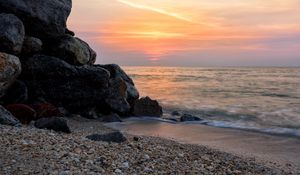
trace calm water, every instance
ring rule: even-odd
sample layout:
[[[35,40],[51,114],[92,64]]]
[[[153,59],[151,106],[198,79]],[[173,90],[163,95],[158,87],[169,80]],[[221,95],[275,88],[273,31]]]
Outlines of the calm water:
[[[300,68],[176,68],[154,67],[126,67],[125,69],[129,75],[133,78],[142,96],[149,96],[159,101],[165,109],[166,116],[175,110],[185,113],[193,114],[205,119],[203,123],[214,126],[247,129],[280,134],[286,134],[300,137]]]

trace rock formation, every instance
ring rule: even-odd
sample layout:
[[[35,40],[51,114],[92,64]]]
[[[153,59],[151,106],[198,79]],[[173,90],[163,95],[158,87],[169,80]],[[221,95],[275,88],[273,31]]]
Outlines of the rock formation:
[[[96,118],[113,114],[121,116],[128,116],[133,114],[134,106],[139,98],[139,93],[132,80],[119,66],[114,64],[106,65],[99,65],[95,64],[97,55],[95,51],[85,42],[79,38],[74,36],[75,34],[67,28],[66,22],[71,11],[72,5],[72,0],[49,0],[37,1],[15,0],[0,0],[0,105],[6,106],[21,122],[27,124],[32,120],[37,120],[41,118],[61,117],[56,109],[62,108],[73,114],[79,114],[91,118]],[[6,123],[15,124],[19,122],[10,119],[5,119]],[[6,113],[7,118],[12,115],[1,106],[2,113]],[[161,116],[161,108],[153,113],[153,115]],[[138,111],[137,106],[134,111]],[[46,114],[42,112],[46,109]]]

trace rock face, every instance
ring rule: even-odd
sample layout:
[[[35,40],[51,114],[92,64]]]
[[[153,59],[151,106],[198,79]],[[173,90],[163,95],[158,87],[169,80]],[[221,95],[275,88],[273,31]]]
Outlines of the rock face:
[[[12,14],[2,14],[4,13],[0,14],[0,51],[12,54],[18,54],[21,52],[24,39],[25,35],[25,30],[22,21],[14,15]]]
[[[50,118],[42,118],[36,121],[34,126],[40,129],[46,129],[53,130],[58,132],[71,133],[71,131],[68,125],[66,120],[62,118],[58,117],[54,117]]]
[[[73,66],[63,61],[58,58],[41,55],[36,55],[36,56],[29,58],[24,65],[23,78],[25,80],[29,90],[30,95],[35,98],[43,98],[56,106],[62,107],[66,107],[68,110],[73,111],[92,108],[96,106],[102,107],[104,108],[103,104],[106,97],[107,87],[108,89],[109,72],[102,68],[90,66]]]
[[[5,125],[20,126],[21,124],[19,120],[17,119],[8,111],[2,106],[0,104],[0,124]]]
[[[3,53],[0,52],[0,98],[4,95],[5,91],[12,85],[21,72],[21,64],[19,58],[15,57],[15,56]]]
[[[153,100],[148,97],[145,97],[140,99],[135,102],[133,114],[136,116],[146,116],[161,117],[163,114],[162,108],[156,100]]]
[[[70,64],[77,65],[83,65],[87,64],[91,65],[95,63],[96,59],[96,52],[90,48],[90,46],[85,42],[78,38],[74,37],[70,35],[65,35],[61,37],[60,37],[54,41],[48,46],[47,45],[48,53],[48,54],[62,59]]]
[[[55,37],[64,34],[66,29],[66,22],[69,15],[71,11],[72,5],[72,0],[0,0],[0,12],[16,14],[14,15],[18,16],[22,20],[26,29],[26,33],[31,36],[34,36],[40,38]]]
[[[101,134],[103,135],[96,134],[90,135],[85,138],[87,138],[94,141],[101,141],[110,142],[121,143],[126,141],[127,140],[125,136],[124,138],[124,135],[118,131],[116,132],[105,134]]]

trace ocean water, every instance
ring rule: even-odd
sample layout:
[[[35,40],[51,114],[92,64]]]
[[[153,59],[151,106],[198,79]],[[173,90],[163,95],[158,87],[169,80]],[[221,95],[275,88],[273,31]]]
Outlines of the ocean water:
[[[173,111],[177,111],[198,116],[204,120],[195,124],[204,124],[219,127],[244,129],[277,134],[290,135],[300,137],[300,68],[195,68],[173,67],[125,67],[126,71],[133,79],[142,96],[148,96],[159,101],[164,109],[165,117],[173,117],[169,114]]]

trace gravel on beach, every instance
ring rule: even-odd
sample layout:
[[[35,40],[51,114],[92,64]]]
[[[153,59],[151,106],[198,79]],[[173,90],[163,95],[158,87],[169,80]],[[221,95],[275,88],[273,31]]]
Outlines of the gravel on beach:
[[[91,134],[101,134],[111,132],[112,130],[103,126],[101,122],[90,121],[86,119],[69,119],[69,124],[73,133],[69,134],[58,133],[51,131],[37,129],[29,126],[19,128],[0,125],[0,174],[56,174],[60,175],[77,174],[237,174],[241,175],[248,174],[293,174],[293,172],[286,172],[282,170],[268,167],[257,162],[253,159],[240,158],[230,154],[221,152],[208,148],[202,146],[183,144],[169,140],[153,137],[149,137],[133,136],[125,134],[127,141],[120,143],[112,143],[91,141],[85,137]]]

